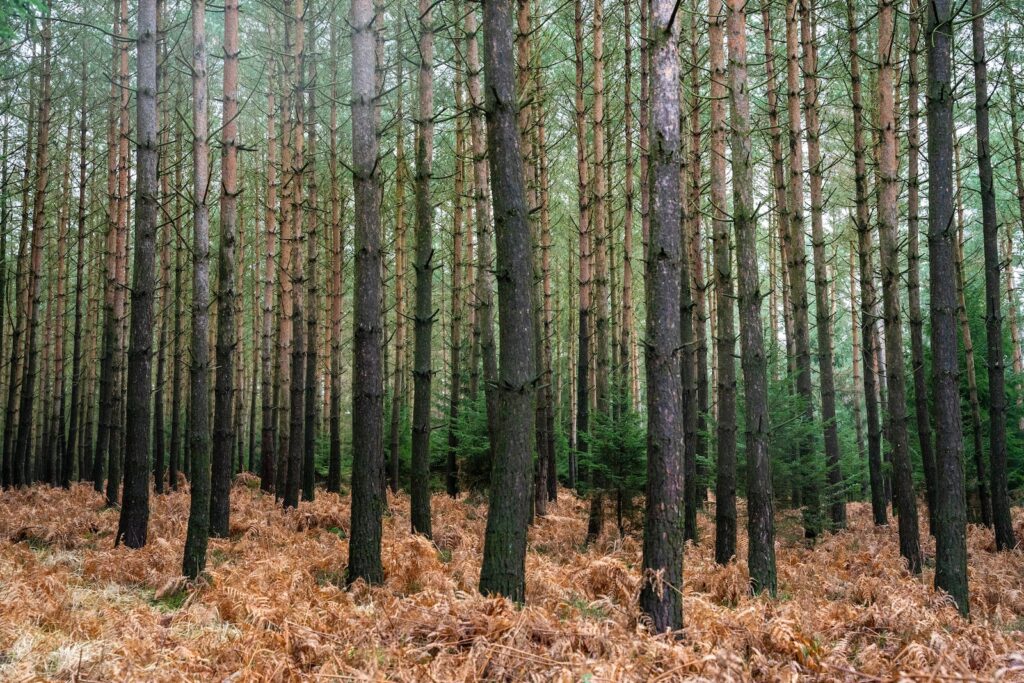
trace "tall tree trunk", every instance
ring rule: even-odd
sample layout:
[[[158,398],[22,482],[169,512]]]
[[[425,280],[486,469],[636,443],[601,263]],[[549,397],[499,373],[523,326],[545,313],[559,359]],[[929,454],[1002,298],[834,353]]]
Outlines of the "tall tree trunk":
[[[388,481],[392,492],[397,492],[399,487],[400,452],[401,444],[401,412],[407,406],[406,367],[404,360],[406,355],[407,303],[406,284],[408,243],[406,219],[406,202],[405,197],[408,168],[405,150],[403,79],[402,72],[404,58],[399,58],[396,63],[397,77],[396,94],[395,139],[396,164],[394,190],[395,214],[394,237],[395,263],[394,286],[395,309],[394,348],[395,357],[390,412],[389,461]]]
[[[208,204],[209,157],[207,95],[207,63],[205,21],[205,0],[192,0],[192,19],[193,175],[193,266],[191,374],[189,425],[191,468],[191,500],[183,563],[183,575],[196,579],[204,571],[210,526],[210,493],[209,364],[209,227]]]
[[[42,27],[43,57],[35,162],[36,177],[32,213],[32,226],[29,263],[26,288],[24,373],[22,381],[15,456],[15,485],[22,486],[31,483],[30,462],[36,375],[37,371],[38,351],[36,347],[41,307],[42,259],[45,246],[46,212],[46,196],[49,178],[49,146],[51,95],[51,20],[48,14]]]
[[[1010,512],[1007,477],[1006,404],[1001,304],[1002,293],[999,272],[1001,265],[994,182],[989,139],[989,100],[985,46],[985,15],[982,0],[972,0],[972,26],[974,69],[977,154],[981,192],[985,263],[987,359],[989,391],[989,418],[992,512],[997,550],[1011,550],[1017,545]]]
[[[840,529],[846,527],[846,511],[835,404],[835,386],[832,344],[832,320],[830,314],[828,267],[825,251],[823,173],[820,143],[820,105],[818,91],[817,39],[813,0],[801,0],[800,8],[801,40],[803,46],[804,110],[807,132],[807,148],[811,210],[812,239],[819,377],[826,466],[827,468],[829,519],[833,528]]]
[[[919,121],[919,82],[918,62],[920,51],[920,15],[919,0],[910,0],[908,79],[908,196],[907,200],[908,264],[907,280],[908,288],[908,311],[911,339],[911,357],[914,385],[915,413],[919,444],[924,472],[929,516],[929,531],[933,536],[935,532],[935,458],[932,439],[931,416],[928,398],[923,335],[924,321],[920,299],[919,196],[919,168],[920,146]]]
[[[137,107],[136,220],[130,332],[127,375],[126,416],[126,442],[124,462],[124,489],[119,525],[114,545],[123,540],[128,547],[137,548],[146,544],[149,512],[149,455],[151,420],[151,394],[154,292],[156,284],[155,270],[156,236],[159,191],[158,180],[157,61],[157,23],[156,0],[143,0],[138,4]]]
[[[992,512],[988,478],[985,467],[983,444],[981,411],[972,333],[966,307],[966,279],[964,261],[965,225],[963,201],[960,156],[960,140],[955,137],[954,147],[956,214],[956,230],[957,236],[954,252],[954,263],[956,278],[958,313],[963,345],[971,420],[971,430],[976,478],[976,486],[981,523],[987,527],[992,527]]]
[[[873,520],[876,525],[887,524],[885,488],[882,466],[878,379],[875,362],[878,343],[877,328],[876,297],[872,261],[872,246],[868,199],[868,184],[864,135],[864,119],[858,45],[859,24],[855,12],[853,0],[847,0],[847,25],[849,36],[851,91],[854,133],[853,140],[855,171],[855,222],[858,238],[858,254],[860,277],[861,338],[864,373],[864,388],[868,443],[868,462]]]
[[[379,176],[373,106],[375,96],[373,10],[370,0],[353,0],[349,22],[352,28],[352,129],[353,177],[355,201],[355,252],[354,311],[352,437],[353,459],[351,529],[347,580],[364,579],[372,584],[383,581],[381,558],[382,515],[384,504],[382,487],[384,462],[381,441],[382,436],[383,386],[381,347],[382,332],[380,219],[378,198]]]
[[[464,66],[461,56],[464,43],[461,36],[456,39],[462,42],[456,51],[454,95],[456,113],[455,130],[455,163],[452,203],[453,207],[451,287],[452,292],[450,322],[451,351],[448,426],[448,447],[446,457],[445,477],[446,491],[450,497],[455,498],[459,494],[458,462],[457,458],[460,444],[458,433],[462,384],[462,334],[464,323],[464,294],[463,289],[464,261],[464,227],[465,223],[464,202],[466,166],[465,162],[466,150],[465,134],[466,128],[464,86]],[[466,241],[471,242],[471,238],[465,236]]]
[[[264,260],[262,302],[261,369],[261,465],[260,469],[261,489],[268,493],[274,491],[276,486],[276,413],[273,368],[274,324],[274,310],[277,255],[277,141],[276,118],[277,106],[274,88],[276,79],[272,79],[267,95],[267,177],[266,192]]]
[[[337,128],[337,104],[338,100],[337,83],[338,44],[335,19],[336,5],[332,5],[330,37],[331,63],[330,150],[329,165],[331,181],[330,189],[331,211],[331,236],[332,256],[330,270],[331,285],[330,350],[330,450],[327,488],[329,492],[340,493],[341,489],[341,338],[344,240],[341,215],[342,203],[339,190],[340,179],[338,171]],[[267,380],[264,378],[264,390],[267,391]]]
[[[955,227],[953,211],[953,105],[951,48],[952,44],[952,17],[950,0],[934,0],[927,4],[927,21],[925,35],[929,36],[927,66],[927,107],[928,125],[927,148],[929,164],[929,263],[932,365],[936,431],[937,509],[935,586],[950,594],[963,616],[969,613],[967,576],[966,509],[963,475],[963,451],[960,409],[958,353],[956,334]]]
[[[220,228],[218,262],[217,323],[214,415],[211,486],[210,534],[224,538],[229,534],[230,490],[232,476],[233,418],[233,390],[235,353],[235,300],[237,296],[235,268],[235,245],[237,229],[238,154],[238,0],[226,0],[224,21],[223,124],[221,131],[221,165]]]
[[[305,389],[307,352],[306,341],[305,293],[306,279],[302,246],[307,245],[304,224],[305,208],[303,190],[305,167],[305,92],[307,87],[304,61],[305,55],[305,13],[303,0],[292,0],[286,6],[287,17],[293,22],[292,52],[289,58],[293,71],[291,99],[294,115],[290,131],[292,135],[290,179],[291,183],[289,220],[292,224],[293,247],[288,265],[292,304],[291,326],[293,338],[290,370],[289,431],[286,474],[283,501],[285,507],[298,507],[304,456],[306,448],[305,427]]]
[[[796,375],[795,382],[797,393],[802,402],[802,419],[807,428],[798,449],[799,455],[794,502],[802,504],[804,530],[806,538],[815,538],[820,530],[819,487],[811,429],[814,419],[813,392],[808,313],[809,309],[807,289],[807,263],[804,228],[803,161],[803,148],[801,137],[800,73],[798,23],[799,6],[803,0],[787,0],[786,14],[787,85],[790,178],[789,187],[789,277],[793,314],[795,362]]]
[[[731,94],[731,153],[733,173],[733,215],[737,253],[741,353],[745,392],[748,513],[748,564],[752,590],[756,593],[765,591],[774,596],[776,589],[776,573],[774,549],[774,519],[770,462],[768,451],[768,431],[769,427],[766,362],[760,313],[762,296],[760,292],[756,248],[756,211],[753,199],[753,174],[751,152],[751,124],[747,77],[746,6],[742,0],[729,0],[728,9],[729,82]]]
[[[430,495],[430,455],[432,367],[431,360],[432,332],[434,316],[432,295],[434,250],[433,246],[431,186],[434,129],[433,122],[433,55],[434,49],[433,8],[431,0],[419,0],[419,35],[418,107],[416,145],[416,168],[415,191],[416,215],[416,293],[414,371],[414,398],[412,440],[411,521],[413,532],[431,538]]]
[[[712,72],[711,83],[711,134],[710,173],[713,222],[716,333],[714,337],[716,345],[717,448],[716,493],[716,561],[722,564],[730,562],[736,553],[736,387],[735,356],[736,338],[733,308],[734,293],[732,277],[732,258],[726,200],[726,101],[729,75],[726,68],[725,40],[726,12],[721,0],[709,0],[709,58]]]
[[[179,228],[182,214],[182,197],[185,190],[182,175],[183,159],[181,147],[182,132],[179,120],[175,127],[175,172],[174,176],[175,194],[173,232],[175,236],[174,317],[172,366],[171,430],[169,443],[168,476],[171,490],[177,490],[182,435],[181,422],[181,406],[183,359],[182,323],[185,293],[183,288],[184,258],[182,253],[185,249]]]
[[[633,328],[635,321],[633,302],[633,229],[635,206],[633,133],[634,127],[633,96],[632,90],[633,48],[631,8],[634,0],[627,0],[623,3],[624,17],[624,65],[623,69],[624,149],[625,162],[624,183],[623,262],[621,298],[622,306],[618,362],[620,367],[621,385],[620,390],[621,400],[628,409],[636,409],[636,398],[631,391],[637,369],[634,348],[636,341]],[[545,287],[546,313],[550,313],[550,229],[543,236],[545,252]],[[547,174],[547,155],[543,145],[541,145],[543,175]],[[549,348],[552,330],[545,329],[545,338]],[[549,361],[547,386],[551,386],[550,373],[550,351],[547,355]],[[545,317],[546,328],[551,325]]]
[[[534,435],[534,388],[536,377],[532,302],[533,272],[530,231],[518,127],[512,39],[512,9],[510,0],[489,0],[484,3],[483,27],[485,38],[484,63],[489,161],[493,175],[492,198],[494,210],[501,342],[498,398],[501,414],[499,437],[495,446],[480,584],[482,594],[501,594],[518,603],[525,599],[525,562],[532,468],[532,442]]]
[[[482,360],[489,443],[489,459],[494,460],[499,415],[498,396],[494,385],[498,376],[497,352],[494,339],[493,309],[494,269],[492,255],[492,230],[487,200],[488,194],[488,165],[483,118],[484,102],[480,81],[481,69],[477,36],[476,14],[475,10],[466,12],[464,24],[467,41],[466,55],[468,71],[468,86],[471,107],[470,126],[473,163],[474,206],[478,258],[476,274],[476,306],[474,336]],[[478,393],[476,362],[471,373],[471,395],[475,398]]]
[[[650,127],[654,133],[649,151],[651,163],[650,176],[651,217],[647,261],[647,349],[646,360],[648,415],[647,454],[647,494],[643,549],[643,578],[639,607],[649,616],[654,632],[663,632],[682,629],[682,613],[684,484],[682,430],[682,378],[677,353],[681,343],[680,314],[682,239],[680,220],[679,164],[680,160],[679,29],[676,19],[677,4],[669,0],[651,0],[651,98]]]
[[[914,491],[906,422],[906,399],[902,325],[900,305],[900,271],[897,233],[899,189],[894,77],[895,5],[894,0],[880,0],[878,31],[880,66],[878,80],[879,121],[881,142],[879,152],[880,187],[878,193],[878,207],[885,335],[885,347],[889,416],[889,439],[892,450],[894,495],[898,513],[900,553],[906,560],[912,573],[921,573],[921,557],[916,500]]]
[[[79,430],[79,415],[82,404],[82,382],[81,373],[83,348],[82,343],[83,301],[85,294],[84,264],[85,260],[86,229],[87,133],[87,95],[86,82],[87,60],[82,60],[82,83],[79,125],[79,159],[76,252],[76,273],[71,390],[68,431],[65,449],[65,459],[61,483],[64,488],[68,488],[70,484]],[[84,468],[79,467],[79,479],[85,475]],[[4,355],[0,351],[0,359]]]
[[[317,421],[317,398],[319,345],[318,312],[320,307],[319,298],[319,284],[317,262],[319,231],[318,186],[316,176],[316,161],[317,115],[316,110],[317,64],[315,58],[310,62],[310,78],[304,89],[308,91],[306,136],[307,140],[306,158],[304,164],[307,168],[307,209],[305,213],[307,250],[306,263],[306,344],[304,397],[304,444],[301,481],[303,500],[313,501],[315,493],[315,456]],[[312,42],[316,40],[314,27]]]
[[[576,419],[578,459],[585,459],[589,450],[590,386],[589,378],[591,361],[590,355],[591,339],[590,321],[592,280],[591,275],[592,248],[589,167],[587,152],[586,113],[584,102],[584,70],[583,7],[582,0],[575,0],[575,124],[578,177],[577,190],[578,204],[579,260],[579,304],[577,362],[577,408]]]

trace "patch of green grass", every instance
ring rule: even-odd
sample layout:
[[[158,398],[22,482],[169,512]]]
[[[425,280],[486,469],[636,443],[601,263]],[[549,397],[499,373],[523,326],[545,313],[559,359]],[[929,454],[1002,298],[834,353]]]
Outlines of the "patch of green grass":
[[[344,529],[336,526],[327,527],[327,531],[337,536],[338,538],[343,540],[348,538],[347,533]]]
[[[607,611],[602,607],[593,604],[581,597],[572,597],[569,603],[570,606],[578,611],[583,618],[588,619],[602,620],[608,617]]]
[[[149,601],[154,607],[163,612],[173,612],[178,610],[182,607],[188,596],[188,591],[184,588],[175,592],[163,596],[159,598],[154,597]]]
[[[438,558],[441,562],[446,564],[451,562],[453,557],[452,550],[445,548],[438,550]]]

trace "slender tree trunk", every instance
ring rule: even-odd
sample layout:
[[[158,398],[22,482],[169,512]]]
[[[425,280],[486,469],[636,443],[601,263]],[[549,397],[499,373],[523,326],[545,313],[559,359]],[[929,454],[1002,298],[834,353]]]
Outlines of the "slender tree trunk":
[[[879,4],[879,63],[878,91],[880,132],[879,167],[881,185],[878,192],[878,208],[885,333],[885,348],[889,417],[889,439],[892,450],[894,495],[898,513],[900,552],[907,562],[912,573],[921,573],[921,557],[916,500],[914,491],[907,430],[906,400],[902,326],[900,304],[900,271],[897,233],[899,188],[898,169],[898,151],[894,95],[894,53],[896,8],[894,0],[881,0]]]
[[[406,354],[407,304],[406,285],[408,242],[406,219],[406,202],[405,197],[408,168],[405,150],[403,79],[402,72],[404,58],[400,58],[396,64],[397,75],[396,96],[395,141],[396,163],[394,190],[395,212],[394,240],[395,246],[395,271],[394,280],[395,314],[394,347],[395,358],[390,412],[389,459],[388,481],[392,492],[397,492],[399,487],[399,476],[401,437],[401,413],[407,402],[405,358]]]
[[[232,392],[234,379],[235,346],[238,342],[235,336],[235,312],[236,286],[235,263],[236,255],[238,175],[237,165],[238,143],[238,0],[228,0],[225,4],[223,95],[224,124],[221,131],[220,235],[218,257],[218,273],[215,393],[211,485],[210,534],[219,537],[227,537],[229,530],[232,449],[234,441]]]
[[[731,94],[731,153],[733,173],[733,216],[737,253],[741,353],[745,392],[748,513],[748,564],[752,589],[755,594],[764,591],[774,596],[776,589],[776,574],[774,550],[774,519],[768,439],[769,428],[766,357],[764,351],[756,244],[756,211],[753,199],[753,173],[751,153],[751,124],[747,77],[746,6],[742,0],[728,0],[729,83]]]
[[[855,172],[855,223],[858,236],[858,250],[860,278],[861,339],[863,346],[864,388],[868,443],[868,462],[873,518],[876,525],[887,524],[885,488],[882,466],[878,379],[875,361],[878,342],[875,286],[873,277],[871,232],[868,202],[868,184],[864,135],[864,119],[858,45],[858,22],[852,0],[847,1],[847,25],[849,33],[850,68],[854,135],[853,141]]]
[[[828,267],[825,251],[826,238],[823,225],[824,204],[822,156],[820,146],[820,106],[818,94],[818,69],[813,0],[801,0],[800,9],[801,39],[803,46],[804,106],[807,134],[807,148],[811,210],[813,264],[816,314],[815,318],[818,346],[818,364],[828,488],[829,520],[833,528],[840,529],[846,527],[846,515],[835,404],[835,384],[832,345],[832,320],[830,314]]]
[[[307,112],[308,124],[306,128],[307,144],[306,154],[308,207],[305,213],[307,250],[305,303],[307,332],[306,336],[304,419],[304,446],[302,467],[302,500],[314,501],[316,472],[315,467],[315,456],[317,421],[317,402],[319,343],[318,312],[320,307],[317,256],[319,249],[319,229],[318,186],[316,176],[316,161],[317,115],[316,111],[317,63],[314,57],[310,63],[310,78],[304,89],[308,91]],[[311,41],[316,44],[315,23]]]
[[[327,487],[328,492],[340,493],[341,489],[341,347],[341,327],[342,317],[344,241],[341,212],[342,203],[339,190],[340,178],[338,171],[337,128],[337,104],[338,100],[337,83],[338,44],[335,19],[336,5],[332,5],[330,42],[331,58],[330,156],[331,241],[332,253],[330,272],[332,287],[331,303],[330,386],[330,456]],[[263,390],[267,391],[267,381],[265,377]]]
[[[525,599],[525,562],[532,468],[531,444],[534,436],[534,386],[536,382],[534,320],[532,308],[533,269],[528,211],[519,138],[512,40],[512,9],[510,0],[488,0],[484,4],[483,27],[485,38],[484,63],[489,161],[493,173],[492,200],[494,209],[501,341],[498,398],[501,412],[499,439],[495,445],[489,507],[480,582],[481,594],[501,594],[518,603]]]
[[[975,89],[976,137],[983,220],[986,294],[986,326],[989,397],[989,421],[992,509],[997,550],[1011,550],[1017,546],[1010,510],[1007,479],[1006,404],[1001,304],[1001,286],[999,272],[1001,265],[995,191],[989,139],[989,99],[985,45],[985,12],[981,0],[972,0],[972,27]]]
[[[144,0],[138,4],[137,107],[136,221],[130,332],[127,375],[126,418],[126,442],[124,462],[124,490],[118,531],[114,541],[116,546],[122,539],[128,547],[137,548],[146,545],[149,511],[149,454],[151,422],[151,394],[154,292],[156,287],[155,264],[159,190],[158,181],[157,61],[157,21],[156,0]]]
[[[726,107],[728,80],[724,42],[727,17],[721,0],[709,0],[709,58],[712,72],[711,85],[711,141],[710,164],[711,198],[713,217],[716,342],[717,451],[716,490],[716,561],[722,564],[730,562],[736,553],[736,387],[735,356],[736,338],[733,309],[734,293],[732,275],[732,258],[726,200]]]
[[[798,23],[799,6],[804,0],[786,0],[787,90],[790,176],[789,189],[789,276],[793,317],[796,378],[795,382],[797,393],[802,402],[802,419],[808,430],[799,444],[799,461],[797,465],[798,497],[803,509],[804,532],[807,538],[815,538],[820,531],[819,484],[812,437],[810,430],[814,420],[813,392],[808,312],[809,308],[807,289],[807,263],[804,228],[803,161],[803,148],[801,137],[800,73]]]
[[[471,104],[470,128],[473,159],[474,210],[476,222],[477,253],[476,290],[476,306],[474,336],[482,361],[490,460],[494,458],[499,417],[498,395],[494,385],[498,376],[497,352],[494,339],[493,308],[494,266],[491,254],[492,234],[487,202],[488,192],[488,165],[483,118],[484,102],[480,81],[481,69],[477,36],[476,10],[466,12],[464,23],[467,42],[466,54],[468,71],[468,87]],[[471,376],[471,395],[475,398],[478,394],[477,369],[474,361]]]
[[[46,196],[49,178],[49,146],[51,95],[51,20],[48,14],[42,29],[43,55],[41,93],[38,116],[37,140],[35,150],[35,164],[36,178],[33,205],[29,268],[27,272],[25,322],[26,335],[24,355],[25,359],[20,402],[15,457],[15,485],[22,486],[31,483],[30,461],[34,403],[38,356],[37,339],[41,308],[42,261],[45,244],[46,214]]]
[[[291,349],[287,464],[283,500],[284,507],[298,507],[306,442],[305,415],[305,390],[307,350],[306,341],[307,323],[305,313],[306,277],[302,247],[308,243],[304,226],[305,208],[303,190],[305,167],[305,92],[306,88],[305,59],[305,13],[303,0],[292,0],[285,8],[289,18],[293,23],[291,63],[293,72],[291,98],[294,115],[290,132],[292,136],[290,179],[291,183],[289,220],[292,224],[293,246],[288,264],[292,303],[291,322],[293,341]]]
[[[577,362],[577,406],[576,419],[578,459],[586,459],[589,450],[590,386],[589,378],[591,361],[590,356],[591,337],[590,322],[592,281],[591,276],[592,249],[589,169],[587,153],[586,112],[584,102],[584,68],[583,7],[582,0],[575,0],[575,123],[578,176],[577,193],[578,199],[579,265],[579,304]]]
[[[464,202],[466,166],[465,162],[466,148],[465,138],[466,128],[464,88],[464,65],[461,58],[464,41],[457,46],[454,91],[454,98],[456,111],[453,204],[451,289],[452,293],[450,323],[451,352],[448,427],[448,447],[446,457],[445,477],[446,491],[450,497],[457,498],[459,491],[458,466],[459,438],[458,434],[462,383],[462,330],[464,323],[464,297],[463,286],[464,264]],[[471,242],[467,235],[466,240]]]
[[[929,259],[932,366],[936,433],[937,507],[935,586],[950,594],[963,616],[969,613],[967,576],[966,505],[964,490],[957,340],[956,336],[955,227],[953,211],[953,107],[951,46],[952,42],[952,17],[950,0],[934,0],[926,5],[927,21],[925,35],[929,36],[927,66],[927,107],[928,125],[927,148],[929,164]]]
[[[274,324],[274,310],[277,255],[277,141],[276,120],[277,106],[274,87],[272,83],[267,92],[267,170],[264,259],[262,305],[261,370],[261,464],[260,473],[262,491],[269,493],[276,489],[276,413],[273,368]]]
[[[355,200],[355,251],[354,312],[352,436],[353,458],[351,529],[347,581],[362,579],[376,584],[383,580],[381,557],[382,514],[385,503],[381,486],[384,464],[381,442],[382,435],[383,387],[381,348],[381,243],[378,193],[380,184],[373,107],[375,92],[374,74],[376,59],[374,55],[373,10],[370,0],[353,0],[349,22],[352,28],[352,129],[353,177]]]
[[[183,288],[184,258],[182,253],[185,247],[180,236],[180,217],[182,213],[182,198],[184,187],[182,175],[183,157],[181,147],[182,133],[180,123],[175,125],[175,194],[173,231],[175,236],[174,317],[172,367],[171,430],[169,445],[168,472],[169,482],[171,490],[177,490],[182,435],[181,424],[181,407],[183,356],[182,324],[185,292]]]
[[[987,527],[992,527],[992,511],[988,477],[985,467],[980,400],[979,396],[973,338],[966,307],[966,279],[964,263],[965,226],[961,174],[960,153],[960,140],[955,137],[954,146],[955,188],[956,206],[956,223],[955,227],[957,235],[954,252],[958,309],[957,310],[962,336],[971,420],[971,430],[976,478],[976,489],[978,497],[981,524]]]
[[[79,429],[79,416],[82,406],[82,388],[81,371],[83,350],[82,346],[83,296],[86,295],[84,273],[86,233],[87,129],[87,99],[86,78],[87,62],[83,59],[82,68],[82,83],[79,125],[79,159],[76,252],[76,279],[75,292],[71,390],[68,431],[65,449],[65,461],[62,473],[62,486],[67,489],[70,485]],[[84,468],[79,467],[79,478],[85,475]],[[0,359],[4,355],[0,351]]]
[[[189,425],[191,466],[191,500],[183,563],[183,574],[190,578],[197,578],[205,569],[207,546],[210,528],[210,488],[209,373],[209,319],[208,308],[210,299],[209,270],[208,162],[209,158],[207,96],[207,64],[205,22],[205,0],[192,0],[192,58],[193,134],[193,266],[191,374]]]
[[[633,303],[633,229],[635,206],[633,133],[634,125],[632,82],[633,56],[632,19],[631,15],[633,0],[627,0],[623,3],[624,17],[624,65],[623,69],[624,149],[625,162],[624,181],[623,264],[621,298],[622,306],[618,363],[621,375],[621,398],[627,409],[636,409],[636,401],[631,389],[637,369],[633,348],[637,341],[634,334],[635,317]],[[551,327],[548,318],[550,311],[550,229],[543,236],[545,252],[545,275],[546,327]],[[547,173],[547,152],[541,145],[543,176]],[[545,329],[545,338],[550,349],[551,329]],[[551,386],[549,365],[547,386]],[[547,355],[550,362],[550,351]]]
[[[418,115],[417,119],[415,200],[416,206],[416,290],[414,372],[414,399],[412,441],[411,520],[413,532],[431,538],[430,495],[430,454],[432,366],[431,361],[432,332],[434,316],[432,292],[434,250],[433,246],[431,186],[434,129],[433,122],[433,53],[434,49],[433,8],[431,0],[419,0],[419,28]]]
[[[933,447],[931,421],[926,374],[923,327],[924,321],[920,299],[919,194],[919,169],[920,147],[919,122],[919,85],[918,62],[920,51],[920,15],[919,0],[911,0],[910,11],[908,79],[908,195],[907,199],[908,267],[907,275],[908,291],[908,311],[911,339],[911,357],[914,385],[915,413],[919,444],[924,472],[929,516],[929,531],[933,536],[935,532],[935,457]]]
[[[643,580],[640,596],[640,608],[649,616],[654,632],[663,632],[682,629],[683,515],[684,484],[682,430],[682,381],[677,351],[681,344],[680,311],[682,240],[680,221],[679,163],[680,159],[679,30],[675,15],[677,5],[670,0],[651,0],[651,98],[650,127],[654,133],[649,152],[651,161],[650,176],[651,215],[647,264],[647,349],[646,360],[648,415],[647,454],[647,494],[643,549]]]

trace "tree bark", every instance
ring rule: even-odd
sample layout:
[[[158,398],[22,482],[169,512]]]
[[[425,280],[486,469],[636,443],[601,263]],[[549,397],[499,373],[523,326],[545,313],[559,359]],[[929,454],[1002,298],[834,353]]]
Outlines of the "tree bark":
[[[937,486],[936,491],[936,555],[935,586],[950,594],[962,614],[969,614],[967,575],[966,506],[964,490],[956,323],[955,242],[957,238],[953,213],[953,107],[951,46],[952,42],[952,17],[950,0],[934,0],[927,5],[927,22],[925,35],[929,36],[927,64],[927,95],[929,182],[929,263],[932,366],[935,413]]]
[[[353,179],[355,199],[355,252],[354,311],[352,436],[353,446],[352,502],[348,582],[363,579],[371,584],[383,581],[381,555],[382,515],[385,502],[382,488],[384,460],[381,444],[382,435],[383,383],[381,348],[382,329],[380,220],[378,199],[379,177],[373,104],[376,92],[374,75],[375,63],[372,0],[353,0],[349,22],[352,28],[352,125]]]
[[[510,0],[485,0],[483,4],[484,62],[489,162],[493,173],[492,196],[495,224],[501,358],[497,391],[501,417],[499,437],[494,450],[490,498],[480,582],[481,594],[501,594],[516,602],[525,600],[525,561],[532,469],[532,442],[534,434],[534,392],[537,379],[532,303],[533,271],[530,232],[517,118],[517,105],[512,44],[512,9]]]
[[[157,23],[156,0],[142,0],[138,8],[137,105],[136,221],[130,332],[127,375],[126,418],[126,440],[124,464],[124,490],[118,530],[114,545],[123,540],[128,547],[137,548],[146,545],[149,510],[149,456],[151,421],[151,380],[153,344],[156,235],[159,190],[158,183],[157,60]]]
[[[680,312],[682,240],[680,221],[679,163],[680,159],[679,31],[675,16],[678,5],[670,0],[651,0],[651,97],[650,128],[653,133],[650,150],[650,177],[651,217],[647,259],[647,343],[646,368],[648,392],[647,495],[643,548],[643,578],[640,596],[641,609],[650,619],[654,631],[660,632],[682,629],[683,534],[684,460],[682,437],[682,382],[678,352],[681,343]]]
[[[921,572],[921,557],[916,500],[914,492],[907,431],[906,398],[900,294],[901,284],[897,233],[899,188],[894,83],[895,0],[880,0],[878,30],[880,69],[878,79],[879,123],[880,131],[878,209],[885,334],[885,349],[889,418],[889,439],[892,450],[894,495],[898,513],[900,553],[906,560],[913,575]]]
[[[209,363],[209,241],[208,188],[209,158],[207,96],[207,61],[205,23],[206,0],[192,0],[192,17],[193,177],[193,274],[190,409],[188,431],[190,438],[191,470],[191,500],[183,563],[183,575],[195,579],[204,572],[210,525],[210,500]]]
[[[435,313],[433,309],[432,290],[434,265],[431,188],[434,127],[433,122],[433,63],[434,39],[432,0],[419,0],[419,29],[418,114],[417,118],[415,200],[416,206],[416,294],[414,368],[414,399],[412,437],[411,520],[413,532],[431,538],[430,487],[430,455],[432,367],[431,362],[432,330]]]

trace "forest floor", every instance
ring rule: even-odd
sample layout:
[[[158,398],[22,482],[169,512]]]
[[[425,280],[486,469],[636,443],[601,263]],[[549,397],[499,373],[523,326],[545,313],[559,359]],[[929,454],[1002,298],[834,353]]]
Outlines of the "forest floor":
[[[919,579],[907,574],[898,556],[895,525],[875,529],[866,504],[850,504],[850,529],[806,547],[794,515],[781,515],[778,535],[779,599],[749,598],[744,559],[725,568],[714,565],[711,519],[702,517],[702,543],[686,550],[684,603],[686,628],[681,641],[646,635],[636,606],[641,548],[638,534],[620,538],[612,523],[596,546],[584,549],[586,504],[565,492],[530,532],[525,607],[477,594],[486,507],[482,499],[434,497],[434,543],[408,533],[408,498],[392,496],[384,534],[385,585],[341,587],[347,552],[348,498],[318,492],[316,501],[287,512],[259,492],[254,478],[243,474],[233,487],[231,538],[210,541],[208,579],[196,586],[178,579],[189,501],[186,491],[151,497],[149,545],[138,551],[112,547],[118,517],[87,484],[65,491],[43,487],[0,494],[0,680],[392,680],[415,681],[525,680],[594,681],[667,680],[1024,680],[1024,552],[995,554],[991,531],[972,526],[969,535],[972,622],[962,619],[944,596],[932,590],[934,543],[925,536],[926,569]],[[1014,510],[1017,535],[1024,538],[1024,510]],[[746,557],[746,540],[741,531],[738,555]]]

